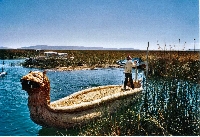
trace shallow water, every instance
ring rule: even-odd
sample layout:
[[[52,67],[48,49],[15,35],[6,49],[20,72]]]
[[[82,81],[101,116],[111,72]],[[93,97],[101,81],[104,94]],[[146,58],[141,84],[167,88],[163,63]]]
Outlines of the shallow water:
[[[4,67],[4,69],[8,74],[4,77],[0,77],[0,124],[0,135],[3,136],[15,136],[13,135],[22,136],[20,135],[26,136],[44,135],[48,135],[49,130],[45,129],[38,125],[33,122],[30,118],[27,104],[28,94],[23,90],[21,88],[20,78],[25,75],[30,71],[38,70],[36,69],[28,68],[24,68],[19,64],[25,60],[4,60],[5,64],[3,65],[2,60],[0,60],[0,68]],[[59,99],[82,89],[104,85],[114,85],[121,84],[124,79],[123,68],[110,68],[108,69],[89,70],[69,71],[58,72],[56,71],[47,71],[47,75],[50,80],[51,84],[51,101]],[[138,75],[139,79],[144,77],[142,70]],[[135,75],[133,72],[133,78]]]

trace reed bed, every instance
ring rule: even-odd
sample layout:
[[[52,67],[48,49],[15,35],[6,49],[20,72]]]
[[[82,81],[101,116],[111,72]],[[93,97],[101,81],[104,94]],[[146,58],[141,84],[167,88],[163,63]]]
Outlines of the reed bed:
[[[200,97],[199,93],[200,89],[199,84],[189,83],[185,81],[171,80],[169,83],[169,79],[149,79],[149,83],[142,94],[142,98],[139,99],[127,107],[123,107],[114,114],[107,114],[106,116],[99,119],[95,120],[88,124],[82,127],[75,127],[71,129],[65,130],[65,135],[97,136],[101,136],[128,135],[128,136],[135,135],[152,135],[150,136],[158,135],[162,136],[175,135],[196,136],[200,134],[199,130],[200,120],[200,116],[199,109],[200,105],[199,101]],[[59,132],[60,134],[63,132]]]
[[[199,100],[200,98],[200,92],[199,94],[200,89],[199,84],[194,83],[186,81],[179,79],[174,79],[164,78],[162,79],[150,79],[143,96],[143,102],[140,113],[147,119],[149,119],[149,121],[155,121],[159,126],[162,129],[163,135],[169,134],[172,135],[199,135],[199,127],[200,121],[199,114],[200,108],[199,110],[200,104]]]

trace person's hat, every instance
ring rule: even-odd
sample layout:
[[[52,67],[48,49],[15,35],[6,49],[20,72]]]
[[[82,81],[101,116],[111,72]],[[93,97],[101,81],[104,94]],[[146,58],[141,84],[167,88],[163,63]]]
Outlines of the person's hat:
[[[130,55],[128,55],[127,58],[127,60],[131,60],[132,59]]]

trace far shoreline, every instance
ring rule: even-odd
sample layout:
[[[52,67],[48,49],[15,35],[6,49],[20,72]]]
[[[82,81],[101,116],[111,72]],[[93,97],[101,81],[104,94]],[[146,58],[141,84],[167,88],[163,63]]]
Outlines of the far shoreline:
[[[73,66],[63,67],[59,67],[47,69],[44,70],[51,71],[70,71],[85,70],[96,70],[100,68],[104,68],[102,69],[109,68],[122,68],[124,67],[117,64],[109,65],[111,64],[103,64],[99,65],[89,66],[85,65],[79,66]]]

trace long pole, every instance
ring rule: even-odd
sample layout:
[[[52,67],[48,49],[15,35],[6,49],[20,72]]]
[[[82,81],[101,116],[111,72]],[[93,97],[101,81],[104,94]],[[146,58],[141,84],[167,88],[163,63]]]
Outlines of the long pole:
[[[180,44],[180,40],[179,38],[179,42],[178,53],[178,58],[179,56],[179,52]]]
[[[146,61],[147,59],[146,70],[146,78],[148,75],[148,54],[149,50],[148,52],[149,45],[149,41],[148,43],[147,50]]]
[[[195,38],[194,40],[194,53],[195,51]]]
[[[149,50],[148,52],[149,45],[149,41],[148,43],[147,49],[146,62],[147,60],[146,67],[146,90],[147,92],[147,87],[148,75],[148,54]]]
[[[144,100],[144,103],[145,113],[146,111],[145,116],[147,114],[148,110],[148,105],[147,92],[147,88],[148,74],[148,55],[149,41],[148,44],[147,49],[147,53],[146,60],[147,58],[147,62],[146,66],[147,64],[146,69],[146,88]]]
[[[136,62],[135,74],[135,83],[137,81],[137,77],[138,73],[137,68],[137,64]]]

